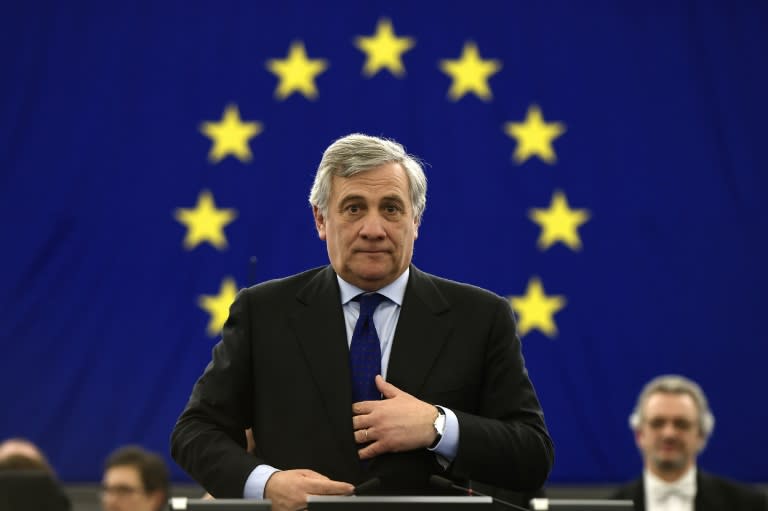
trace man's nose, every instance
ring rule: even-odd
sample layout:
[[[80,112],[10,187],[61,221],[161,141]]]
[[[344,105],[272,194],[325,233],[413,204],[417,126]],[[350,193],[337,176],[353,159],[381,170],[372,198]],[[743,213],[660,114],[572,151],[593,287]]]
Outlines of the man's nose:
[[[378,239],[386,237],[386,232],[384,228],[384,218],[377,212],[371,212],[362,219],[362,225],[360,231],[361,236],[366,239]]]
[[[677,435],[678,431],[673,422],[671,421],[666,421],[663,426],[661,432],[664,437],[673,437]]]

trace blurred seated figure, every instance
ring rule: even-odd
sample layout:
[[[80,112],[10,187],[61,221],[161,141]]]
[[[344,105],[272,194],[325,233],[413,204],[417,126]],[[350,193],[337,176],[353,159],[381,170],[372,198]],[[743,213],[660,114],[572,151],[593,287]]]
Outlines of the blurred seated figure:
[[[620,489],[613,497],[633,500],[637,511],[768,511],[768,502],[765,495],[754,489],[699,470],[696,463],[698,454],[703,450],[713,430],[715,421],[706,397],[698,384],[684,377],[676,375],[664,375],[651,380],[642,390],[629,421],[644,462],[644,471],[642,477]]]
[[[111,453],[105,463],[105,469],[102,482],[101,500],[104,511],[159,511],[166,509],[169,496],[169,471],[165,462],[162,457],[139,446],[124,446]]]
[[[0,443],[0,510],[49,511],[68,511],[72,508],[69,499],[57,481],[54,471],[41,450],[34,444],[26,439],[18,438],[12,438]]]

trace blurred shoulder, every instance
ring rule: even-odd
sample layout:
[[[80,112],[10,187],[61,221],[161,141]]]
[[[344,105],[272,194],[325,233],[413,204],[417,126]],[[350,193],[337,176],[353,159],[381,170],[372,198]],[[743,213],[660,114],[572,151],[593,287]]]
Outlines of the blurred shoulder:
[[[768,496],[763,492],[752,486],[724,477],[705,472],[699,472],[697,484],[699,491],[716,494],[723,497],[728,502],[747,504],[751,505],[746,509],[764,510],[768,510]]]

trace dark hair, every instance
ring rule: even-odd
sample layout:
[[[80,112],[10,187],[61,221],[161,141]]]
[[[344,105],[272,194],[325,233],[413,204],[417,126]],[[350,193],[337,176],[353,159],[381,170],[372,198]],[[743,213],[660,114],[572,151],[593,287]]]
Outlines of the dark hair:
[[[55,475],[50,465],[45,461],[41,459],[30,458],[30,457],[18,454],[14,454],[0,460],[0,471],[11,470],[37,470],[42,471],[52,476]]]
[[[130,445],[119,448],[111,453],[105,463],[105,471],[111,468],[121,466],[134,466],[139,472],[145,492],[153,492],[159,490],[163,492],[166,496],[169,494],[169,471],[165,462],[160,456],[139,446],[134,445]]]

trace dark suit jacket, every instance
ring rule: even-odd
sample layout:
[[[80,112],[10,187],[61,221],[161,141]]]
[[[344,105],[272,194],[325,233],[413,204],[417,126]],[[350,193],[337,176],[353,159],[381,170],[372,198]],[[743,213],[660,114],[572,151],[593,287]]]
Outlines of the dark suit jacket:
[[[695,511],[768,511],[768,502],[766,495],[755,489],[709,474],[697,470],[697,490],[694,503]],[[633,501],[636,511],[645,511],[645,497],[643,479],[639,478],[619,489],[613,498],[620,499],[629,499]]]
[[[5,511],[17,510],[32,511],[69,511],[71,507],[70,500],[57,481],[46,472],[39,470],[2,470],[0,474],[0,510]]]
[[[258,464],[266,463],[280,469],[310,468],[333,479],[357,484],[375,476],[382,478],[382,492],[426,493],[430,474],[440,473],[458,480],[471,479],[514,490],[531,490],[542,486],[553,463],[553,448],[539,403],[525,369],[511,311],[507,301],[485,290],[428,275],[412,266],[390,356],[387,381],[424,401],[450,407],[458,416],[460,435],[458,454],[446,474],[438,464],[435,455],[425,449],[380,456],[363,468],[358,459],[352,424],[349,354],[338,283],[333,268],[326,266],[283,279],[267,282],[241,291],[232,306],[219,343],[214,348],[211,362],[195,385],[190,398],[173,431],[170,448],[175,461],[215,497],[241,497],[247,477]],[[255,457],[244,453],[244,428],[253,427]]]

